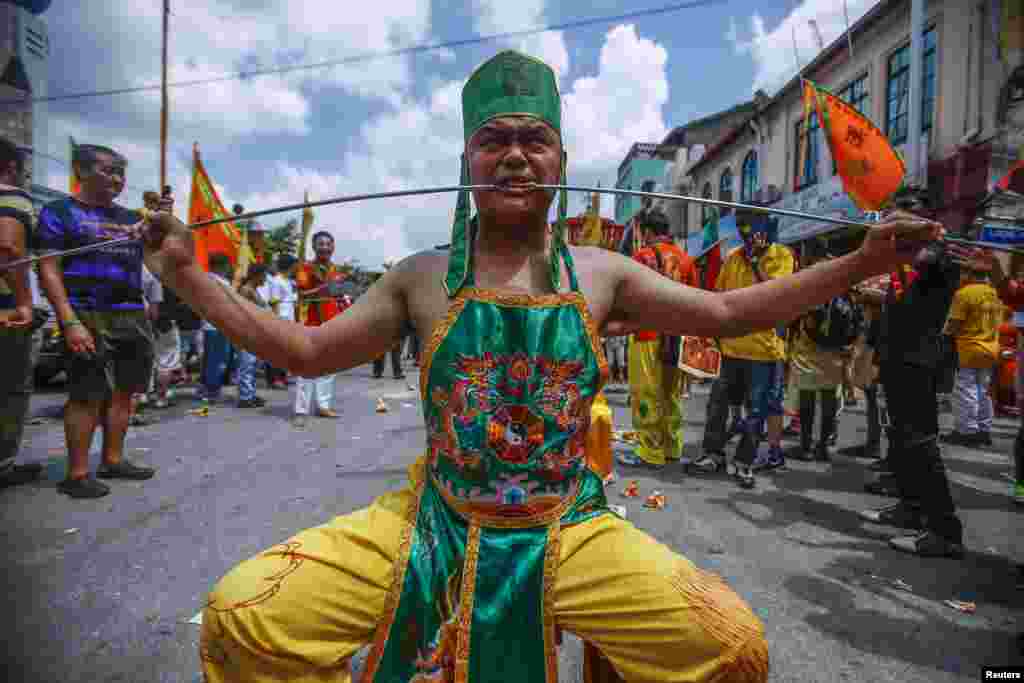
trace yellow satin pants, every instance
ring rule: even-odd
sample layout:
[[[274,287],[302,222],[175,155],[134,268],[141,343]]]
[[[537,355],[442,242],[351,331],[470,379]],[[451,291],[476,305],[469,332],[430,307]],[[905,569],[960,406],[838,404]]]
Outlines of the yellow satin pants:
[[[373,639],[392,599],[392,580],[409,508],[415,504],[413,485],[381,496],[370,506],[308,530],[238,565],[215,586],[204,610],[200,647],[206,683],[271,683],[350,683],[349,658]],[[768,679],[768,652],[762,624],[747,606],[718,576],[704,571],[621,518],[608,514],[561,530],[559,570],[554,588],[555,616],[560,627],[599,649],[622,679],[630,683],[704,682],[761,683]],[[409,469],[414,482],[425,474],[422,461]]]
[[[682,395],[685,376],[679,369],[666,366],[660,361],[660,340],[637,342],[635,337],[630,339],[628,356],[633,430],[637,431],[638,441],[634,454],[649,464],[660,465],[679,460],[683,454],[684,438],[683,430],[684,402]]]

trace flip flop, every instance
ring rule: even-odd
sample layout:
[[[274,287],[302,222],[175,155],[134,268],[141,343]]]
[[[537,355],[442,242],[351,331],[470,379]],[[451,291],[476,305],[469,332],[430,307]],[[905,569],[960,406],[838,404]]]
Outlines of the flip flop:
[[[156,471],[153,468],[137,466],[127,461],[121,461],[115,465],[101,464],[97,471],[97,478],[112,479],[147,480],[153,477]]]
[[[4,488],[29,483],[38,479],[44,468],[39,464],[34,463],[26,465],[14,465],[0,476],[0,488]]]

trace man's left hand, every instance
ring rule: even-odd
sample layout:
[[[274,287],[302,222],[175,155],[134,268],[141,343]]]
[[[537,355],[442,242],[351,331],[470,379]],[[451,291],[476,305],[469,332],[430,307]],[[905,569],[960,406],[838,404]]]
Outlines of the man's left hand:
[[[895,211],[887,216],[884,222],[870,227],[858,252],[868,269],[867,275],[881,274],[890,272],[900,265],[911,263],[922,248],[942,238],[946,231],[941,223],[922,218],[904,211]]]
[[[31,306],[17,306],[13,312],[0,317],[0,326],[7,328],[18,328],[30,326],[33,321],[33,311]]]

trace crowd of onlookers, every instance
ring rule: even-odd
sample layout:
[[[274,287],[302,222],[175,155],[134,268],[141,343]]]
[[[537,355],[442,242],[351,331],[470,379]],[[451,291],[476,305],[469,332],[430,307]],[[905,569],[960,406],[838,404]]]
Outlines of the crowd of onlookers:
[[[94,145],[76,145],[72,162],[81,186],[77,195],[49,203],[36,213],[25,188],[25,153],[7,140],[0,139],[0,263],[93,245],[100,246],[0,271],[0,352],[5,358],[0,375],[0,391],[5,397],[0,426],[0,487],[29,482],[39,477],[43,466],[16,462],[33,387],[33,370],[47,319],[51,317],[64,348],[68,398],[63,413],[68,457],[66,475],[57,490],[74,498],[98,498],[110,492],[103,480],[153,478],[155,470],[125,457],[124,444],[127,427],[148,422],[142,411],[165,408],[186,394],[210,405],[224,400],[223,387],[237,385],[237,407],[247,409],[266,405],[256,388],[261,376],[272,391],[295,386],[294,411],[299,427],[308,415],[334,419],[334,377],[296,378],[232,344],[222,332],[202,318],[145,268],[140,241],[112,241],[130,234],[143,216],[115,202],[125,187],[127,160],[112,148]],[[227,253],[208,254],[208,275],[248,300],[282,318],[306,325],[320,325],[345,311],[353,302],[342,286],[346,272],[333,263],[334,238],[324,230],[312,235],[314,258],[306,263],[288,255],[236,269]],[[148,191],[142,197],[146,209],[174,210],[171,197]],[[102,431],[102,461],[94,475],[89,468],[89,454],[97,430]],[[399,348],[392,355],[393,377],[404,378]],[[385,358],[374,361],[374,376],[382,376]]]

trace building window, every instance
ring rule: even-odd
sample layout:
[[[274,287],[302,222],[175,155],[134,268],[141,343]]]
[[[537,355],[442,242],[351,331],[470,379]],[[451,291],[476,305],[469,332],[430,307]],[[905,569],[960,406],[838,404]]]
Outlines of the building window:
[[[850,83],[838,93],[839,97],[859,112],[870,118],[870,100],[868,86],[868,75],[865,74]]]
[[[758,167],[758,158],[756,150],[751,150],[744,160],[741,173],[741,202],[748,202],[753,201],[759,188]]]
[[[795,128],[795,136],[796,144],[794,165],[795,191],[814,184],[818,183],[818,172],[820,153],[820,130],[817,112],[810,112],[808,133],[805,144],[803,132],[803,120],[797,121]],[[801,169],[801,155],[803,164]]]
[[[701,224],[702,226],[713,216],[714,209],[711,205],[705,204],[701,204]],[[711,199],[713,198],[713,191],[711,182],[706,182],[702,192],[702,198]]]
[[[733,175],[730,168],[726,168],[722,173],[720,177],[719,190],[719,200],[732,202],[733,196]],[[720,215],[725,216],[731,214],[731,210],[722,206]]]
[[[893,144],[904,144],[908,138],[908,129],[909,113],[908,107],[910,79],[910,46],[906,45],[892,54],[888,61],[888,75],[886,113],[886,133]],[[935,97],[937,69],[936,53],[937,41],[935,28],[925,30],[923,38],[922,89],[922,123],[921,132],[931,131]]]

